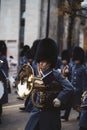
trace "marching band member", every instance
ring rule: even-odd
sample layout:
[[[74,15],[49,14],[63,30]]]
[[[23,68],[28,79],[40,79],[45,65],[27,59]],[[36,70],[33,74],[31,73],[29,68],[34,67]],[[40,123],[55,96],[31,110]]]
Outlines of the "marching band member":
[[[62,63],[60,67],[62,75],[67,79],[70,80],[70,70],[72,65],[70,63],[70,56],[69,51],[70,50],[66,49],[62,51],[61,55],[61,59]],[[64,115],[61,116],[61,119],[67,121],[68,121],[70,110],[71,106],[70,102],[68,106],[65,110]]]
[[[73,85],[75,89],[74,88],[74,93],[72,103],[71,109],[70,107],[69,110],[65,110],[69,112],[66,114],[65,115],[67,115],[67,120],[69,117],[72,106],[77,112],[78,110],[79,115],[77,117],[77,121],[80,117],[80,110],[79,110],[81,102],[81,97],[84,89],[87,83],[86,82],[85,65],[84,67],[84,50],[80,47],[76,46],[73,50],[72,61],[73,59],[73,64],[71,68],[71,72],[69,73],[71,73],[70,80],[71,84]],[[62,118],[65,118],[66,120],[66,117],[66,116]]]
[[[61,88],[62,88],[60,92],[58,93],[59,89],[55,95],[54,93],[54,98],[52,99],[51,98],[53,95],[50,95],[50,99],[49,99],[49,94],[48,92],[46,96],[48,97],[44,102],[45,109],[44,107],[42,108],[43,109],[34,107],[29,116],[29,119],[25,127],[25,130],[61,130],[60,110],[60,109],[63,104],[66,104],[67,100],[71,97],[69,96],[74,92],[73,87],[70,82],[63,77],[59,71],[54,69],[56,65],[57,57],[58,57],[57,46],[54,40],[53,40],[49,38],[45,38],[41,40],[38,46],[37,52],[36,55],[36,60],[38,63],[39,68],[41,76],[41,78],[45,85],[45,89],[48,86],[49,89],[54,89],[55,85],[54,83],[53,85],[53,81],[59,82],[62,86]],[[37,102],[41,101],[40,100],[40,95],[41,94],[37,93]],[[47,103],[49,100],[51,100],[51,101]],[[50,75],[51,74],[53,75]]]
[[[1,123],[2,109],[3,104],[7,103],[8,101],[8,90],[7,86],[8,88],[7,84],[8,72],[9,67],[8,69],[8,64],[6,56],[7,51],[7,47],[4,41],[0,41],[0,59],[3,63],[0,64],[0,70],[1,68],[0,73],[0,77],[1,75],[0,79],[3,83],[4,87],[4,94],[2,98],[0,100],[0,123]]]
[[[61,61],[62,63],[60,67],[62,73],[65,78],[69,79],[70,75],[70,63],[69,65],[70,61],[70,55],[68,50],[66,49],[67,50],[63,50],[61,56]]]
[[[78,110],[80,109],[78,109],[81,103],[81,97],[84,89],[86,85],[86,76],[85,72],[84,59],[85,55],[84,50],[80,47],[76,46],[73,51],[73,59],[72,57],[74,64],[72,68],[71,77],[71,81],[72,85],[75,87],[74,95],[73,104],[73,108],[79,112],[79,116],[77,118],[78,120],[80,116],[80,112]]]
[[[79,122],[79,126],[80,126],[79,130],[87,130],[87,84],[84,89],[84,91],[82,95],[82,99],[81,108],[82,108]],[[86,74],[86,80],[87,78],[87,66],[85,70]]]
[[[81,107],[82,107],[80,118],[79,123],[80,129],[78,130],[87,130],[87,90],[86,92],[86,96],[83,103]]]

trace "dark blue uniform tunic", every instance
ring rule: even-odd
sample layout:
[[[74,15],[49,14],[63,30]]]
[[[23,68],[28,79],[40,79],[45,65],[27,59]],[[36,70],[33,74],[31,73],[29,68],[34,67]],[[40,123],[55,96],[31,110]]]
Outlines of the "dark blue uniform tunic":
[[[60,115],[60,108],[56,108],[44,110],[40,110],[40,109],[34,107],[34,108],[31,112],[29,116],[29,119],[26,125],[25,130],[61,130],[61,126]],[[56,98],[57,98],[64,104],[66,104],[67,100],[69,99],[71,94],[72,94],[74,90],[73,87],[69,81],[64,78],[58,70],[54,70],[54,69],[52,70],[54,75],[55,79],[61,83],[63,87],[63,90],[58,94]],[[46,70],[45,74],[48,73]]]

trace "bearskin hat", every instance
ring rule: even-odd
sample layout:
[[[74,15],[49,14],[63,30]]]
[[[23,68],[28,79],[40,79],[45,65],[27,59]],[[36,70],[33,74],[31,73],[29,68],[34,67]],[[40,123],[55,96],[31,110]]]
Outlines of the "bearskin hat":
[[[0,41],[0,51],[2,55],[6,55],[7,51],[7,47],[4,41]]]
[[[55,67],[57,61],[58,53],[58,49],[56,44],[55,41],[49,38],[45,38],[41,40],[38,46],[36,54],[36,58],[35,58],[37,62],[39,62],[45,60],[49,62],[50,64],[51,62],[52,67]]]
[[[38,39],[34,41],[32,46],[31,49],[31,58],[35,58],[36,53],[40,40],[41,39]]]
[[[63,60],[67,60],[68,64],[70,60],[70,55],[68,50],[66,49],[67,50],[63,50],[61,56],[62,61]]]
[[[30,51],[30,46],[28,45],[24,45],[20,53],[20,56],[24,56],[25,55],[26,56],[28,51]]]
[[[78,46],[74,48],[73,53],[73,58],[72,56],[73,61],[78,60],[83,64],[84,62],[85,55],[84,51],[80,46],[79,48]]]

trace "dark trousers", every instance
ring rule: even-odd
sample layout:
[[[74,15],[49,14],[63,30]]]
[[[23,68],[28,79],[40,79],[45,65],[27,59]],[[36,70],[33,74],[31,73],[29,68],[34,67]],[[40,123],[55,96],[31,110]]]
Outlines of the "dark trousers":
[[[71,111],[71,106],[69,106],[69,108],[68,106],[66,110],[65,108],[64,118],[67,119],[68,119]]]
[[[33,106],[30,96],[30,95],[26,98],[25,103],[25,110],[29,112],[32,110]]]
[[[34,130],[39,130],[39,124],[38,122]]]
[[[30,99],[30,95],[29,94],[26,98],[25,102],[24,106],[25,104],[25,108],[27,106]]]

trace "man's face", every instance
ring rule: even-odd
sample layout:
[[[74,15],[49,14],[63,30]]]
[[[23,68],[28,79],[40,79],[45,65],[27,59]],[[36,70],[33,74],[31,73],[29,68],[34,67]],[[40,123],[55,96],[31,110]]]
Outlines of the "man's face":
[[[64,65],[68,64],[68,61],[66,60],[62,60],[62,62]]]
[[[80,64],[80,61],[79,60],[75,60],[75,64]]]
[[[38,65],[40,66],[38,67],[42,70],[45,70],[49,68],[50,66],[50,64],[46,61],[40,61]]]

